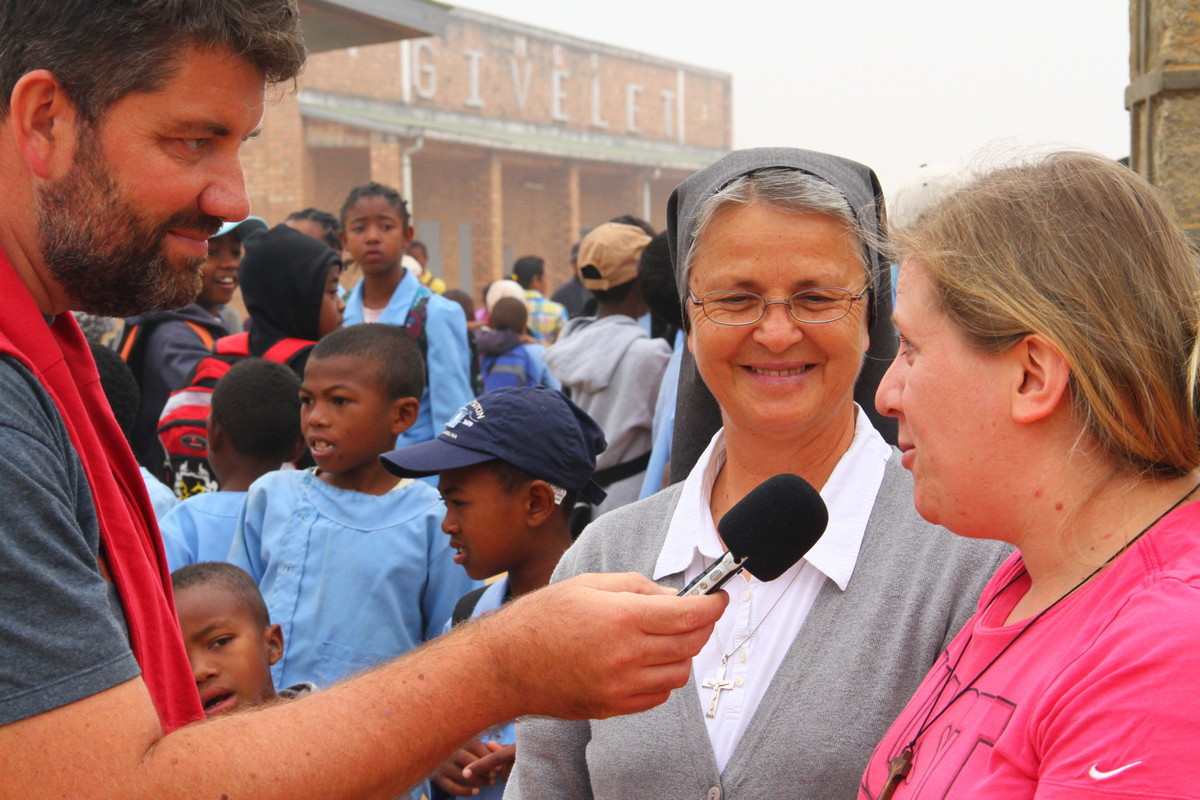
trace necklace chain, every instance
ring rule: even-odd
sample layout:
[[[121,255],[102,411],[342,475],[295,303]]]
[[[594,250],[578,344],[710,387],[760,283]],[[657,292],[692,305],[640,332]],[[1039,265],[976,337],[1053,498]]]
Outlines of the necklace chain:
[[[972,689],[983,676],[1012,646],[1022,635],[1051,610],[1087,583],[1153,528],[1166,516],[1177,508],[1200,487],[1199,482],[1158,516],[1099,566],[1026,623],[982,669],[961,689],[949,701],[936,715],[932,713],[952,679],[969,646],[973,633],[969,634],[954,664],[949,670],[926,714],[926,718],[904,750],[910,757],[919,739],[954,703]],[[1027,573],[1021,571],[996,592],[984,609],[984,613],[1018,580]]]
[[[713,690],[705,715],[710,718],[715,717],[718,704],[721,696],[721,692],[730,690],[735,687],[735,682],[725,680],[728,659],[739,650],[755,635],[766,619],[775,609],[799,574],[803,567],[799,567],[795,572],[792,577],[771,606],[754,627],[736,646],[726,653],[720,640],[719,633],[714,629],[714,634],[718,650],[721,655],[721,661],[714,678],[706,679],[702,682],[701,687]]]
[[[793,575],[779,595],[753,629],[733,648],[729,652],[725,652],[718,632],[715,627],[713,633],[718,647],[718,651],[722,656],[721,661],[723,665],[751,639],[787,593],[803,568],[800,568]]]

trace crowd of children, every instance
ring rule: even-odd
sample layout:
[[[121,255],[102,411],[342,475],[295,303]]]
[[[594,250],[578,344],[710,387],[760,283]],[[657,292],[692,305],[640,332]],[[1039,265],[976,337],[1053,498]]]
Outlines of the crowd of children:
[[[457,625],[548,583],[559,558],[594,511],[633,500],[650,457],[651,421],[670,347],[644,317],[638,267],[649,236],[644,222],[626,217],[599,227],[577,246],[582,292],[575,316],[548,298],[543,259],[526,255],[512,265],[511,277],[484,287],[484,306],[476,313],[469,293],[445,289],[429,270],[426,246],[415,240],[406,201],[390,187],[368,182],[351,190],[338,216],[309,207],[272,228],[257,218],[224,227],[211,241],[201,298],[192,307],[130,319],[112,347],[94,347],[105,393],[138,456],[155,504],[175,591],[177,615],[206,716],[306,694],[399,655]],[[412,794],[498,798],[516,756],[513,725],[479,733]],[[234,314],[230,301],[239,284],[248,319]]]

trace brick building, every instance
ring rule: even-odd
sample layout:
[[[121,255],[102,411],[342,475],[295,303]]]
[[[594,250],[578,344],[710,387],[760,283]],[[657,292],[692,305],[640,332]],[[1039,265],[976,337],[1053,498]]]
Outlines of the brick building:
[[[476,293],[483,284],[503,275],[516,257],[534,252],[546,258],[552,287],[568,278],[567,252],[583,231],[618,214],[635,213],[663,229],[668,195],[682,177],[722,156],[731,147],[731,78],[724,74],[553,32],[463,9],[451,9],[438,35],[313,54],[297,92],[269,108],[263,135],[246,146],[244,164],[253,212],[275,223],[294,210],[311,205],[337,212],[349,187],[370,179],[395,186],[411,201],[418,237],[428,245],[431,269],[450,285]]]

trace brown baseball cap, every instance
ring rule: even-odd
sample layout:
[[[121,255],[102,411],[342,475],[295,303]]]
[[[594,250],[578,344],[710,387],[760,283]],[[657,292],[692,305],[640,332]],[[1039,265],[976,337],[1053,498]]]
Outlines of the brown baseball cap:
[[[587,235],[580,244],[577,263],[582,283],[590,290],[607,290],[626,283],[636,278],[639,259],[642,251],[652,238],[640,228],[632,225],[610,222],[598,226]]]

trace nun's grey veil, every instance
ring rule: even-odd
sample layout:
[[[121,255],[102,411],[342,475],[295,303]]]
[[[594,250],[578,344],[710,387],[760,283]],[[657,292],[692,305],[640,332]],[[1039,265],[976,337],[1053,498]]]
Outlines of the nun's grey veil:
[[[874,172],[864,165],[832,155],[791,148],[760,148],[733,152],[683,181],[674,191],[668,203],[668,236],[681,304],[688,294],[683,263],[691,247],[695,217],[703,201],[738,177],[760,170],[779,167],[797,169],[825,181],[842,192],[863,228],[881,242],[884,232],[883,194]],[[873,275],[872,303],[869,318],[870,342],[853,396],[889,444],[896,441],[896,421],[876,413],[874,401],[875,389],[896,352],[897,342],[891,318],[892,294],[889,263],[874,247],[869,248],[868,263]],[[685,478],[721,424],[719,406],[702,381],[689,351],[682,356],[670,466],[671,483]]]

